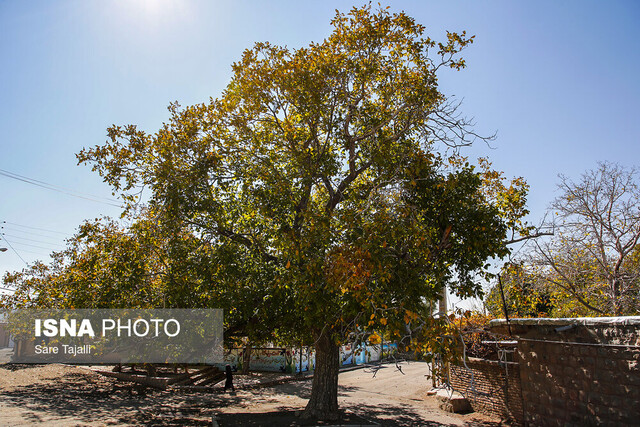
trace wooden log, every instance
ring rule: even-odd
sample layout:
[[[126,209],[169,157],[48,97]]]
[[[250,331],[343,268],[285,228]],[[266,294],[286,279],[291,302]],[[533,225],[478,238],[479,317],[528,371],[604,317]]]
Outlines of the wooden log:
[[[198,371],[194,372],[185,377],[178,381],[172,382],[177,385],[182,385],[191,384],[207,375],[210,372],[214,372],[219,370],[216,367],[210,366]]]
[[[209,376],[201,381],[194,384],[194,385],[199,386],[206,386],[204,385],[212,386],[226,379],[226,375],[224,373],[220,372],[221,373],[215,373]]]
[[[149,377],[145,375],[141,375],[125,373],[98,370],[97,372],[101,374],[108,377],[113,377],[122,380],[140,384],[164,390],[167,388],[169,378],[153,377]]]

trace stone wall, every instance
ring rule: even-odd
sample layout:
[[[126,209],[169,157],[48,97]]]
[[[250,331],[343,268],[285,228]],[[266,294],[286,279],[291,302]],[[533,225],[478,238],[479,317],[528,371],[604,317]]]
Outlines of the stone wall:
[[[518,352],[525,425],[535,426],[611,426],[640,425],[640,317],[619,318],[543,319],[515,319],[510,322],[512,333],[518,337]],[[506,332],[505,321],[494,321],[492,326],[500,332]]]
[[[513,425],[523,425],[524,417],[522,403],[519,364],[514,362],[504,363],[482,359],[468,358],[466,365],[451,365],[450,383],[454,390],[459,392],[468,399],[474,410],[511,421]]]

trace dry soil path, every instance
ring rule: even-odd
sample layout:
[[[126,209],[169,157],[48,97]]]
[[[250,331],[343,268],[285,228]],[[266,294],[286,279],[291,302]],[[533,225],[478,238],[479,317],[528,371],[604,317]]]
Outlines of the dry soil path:
[[[311,380],[297,381],[274,386],[239,390],[234,393],[183,394],[160,391],[141,391],[127,384],[103,377],[85,368],[60,365],[18,367],[0,366],[0,426],[16,426],[42,424],[57,426],[140,425],[210,425],[213,416],[219,421],[220,427],[240,426],[301,425],[300,419],[293,415],[303,408],[309,396]],[[438,409],[434,398],[425,395],[432,385],[425,375],[428,371],[425,363],[405,362],[400,365],[403,373],[399,372],[394,365],[383,365],[376,373],[371,367],[340,373],[339,403],[352,418],[387,426],[460,426],[467,425],[490,426],[498,425],[494,420],[474,414],[462,416],[446,413]],[[236,376],[236,383],[241,386],[266,379],[272,380],[279,375],[254,375],[248,377]]]

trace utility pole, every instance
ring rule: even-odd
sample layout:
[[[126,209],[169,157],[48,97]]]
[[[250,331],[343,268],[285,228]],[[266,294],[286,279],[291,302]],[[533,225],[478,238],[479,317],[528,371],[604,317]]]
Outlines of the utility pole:
[[[447,292],[446,285],[445,285],[442,290],[439,301],[439,310],[440,314],[446,316],[447,314]]]

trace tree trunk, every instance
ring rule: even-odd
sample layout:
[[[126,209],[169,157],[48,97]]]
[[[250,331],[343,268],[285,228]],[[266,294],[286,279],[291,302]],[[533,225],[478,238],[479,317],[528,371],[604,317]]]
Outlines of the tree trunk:
[[[244,348],[243,353],[242,368],[241,373],[246,374],[249,372],[250,366],[252,348],[251,343],[248,343]]]
[[[315,342],[316,359],[310,399],[304,411],[303,417],[309,419],[317,419],[334,421],[338,419],[338,403],[337,398],[339,363],[339,346],[329,337],[327,332],[322,332]]]
[[[614,277],[612,281],[612,289],[613,299],[612,297],[613,312],[614,316],[618,316],[622,315],[622,308],[620,290],[620,285],[618,277]]]

